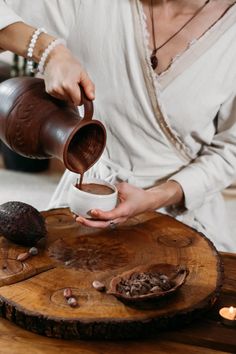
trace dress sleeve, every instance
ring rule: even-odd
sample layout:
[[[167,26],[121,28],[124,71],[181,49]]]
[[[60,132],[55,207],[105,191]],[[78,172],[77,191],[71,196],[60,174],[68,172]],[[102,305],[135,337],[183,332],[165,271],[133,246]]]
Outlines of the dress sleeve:
[[[234,93],[226,102],[222,104],[217,117],[217,129],[211,144],[203,147],[198,157],[188,165],[171,177],[170,180],[175,180],[180,184],[184,192],[185,198],[185,207],[189,210],[196,209],[209,200],[210,200],[214,193],[221,191],[233,183],[236,178],[236,93]]]
[[[44,27],[49,34],[67,39],[70,32],[75,23],[78,10],[80,6],[80,0],[39,0],[35,1],[31,0],[0,0],[0,30],[7,26],[16,22],[22,21],[36,28],[39,27]]]
[[[0,0],[0,30],[8,26],[13,23],[23,21],[21,17],[16,14],[11,8],[7,6],[5,1],[4,0]]]

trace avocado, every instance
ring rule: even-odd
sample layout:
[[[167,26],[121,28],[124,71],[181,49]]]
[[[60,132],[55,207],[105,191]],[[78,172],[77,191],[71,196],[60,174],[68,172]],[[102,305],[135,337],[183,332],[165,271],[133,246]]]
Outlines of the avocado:
[[[25,246],[34,246],[41,238],[46,236],[47,230],[46,232],[45,221],[43,217],[37,209],[30,205],[22,202],[16,201],[10,201],[1,205],[0,206],[0,234],[5,237],[9,240],[17,244]]]

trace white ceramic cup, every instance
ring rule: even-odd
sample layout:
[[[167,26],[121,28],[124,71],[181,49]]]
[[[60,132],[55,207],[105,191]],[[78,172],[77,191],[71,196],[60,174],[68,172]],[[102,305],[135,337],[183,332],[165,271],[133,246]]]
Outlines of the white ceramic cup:
[[[105,211],[109,211],[113,209],[117,205],[117,201],[118,195],[117,189],[114,185],[102,180],[94,178],[87,178],[89,179],[84,178],[83,183],[93,183],[97,184],[104,185],[111,188],[114,192],[110,194],[104,195],[92,194],[79,189],[76,186],[77,183],[71,184],[68,194],[68,204],[70,209],[74,214],[82,216],[86,218],[91,218],[92,216],[88,213],[93,209],[99,209]]]

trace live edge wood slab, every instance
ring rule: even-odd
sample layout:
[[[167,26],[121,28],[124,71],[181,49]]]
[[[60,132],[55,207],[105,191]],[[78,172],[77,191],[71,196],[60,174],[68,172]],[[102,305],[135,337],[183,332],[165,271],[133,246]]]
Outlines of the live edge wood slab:
[[[56,338],[105,339],[115,339],[138,338],[163,329],[172,329],[190,322],[212,306],[218,298],[222,282],[223,271],[220,257],[211,242],[201,234],[170,217],[159,213],[147,213],[133,219],[128,223],[113,230],[102,230],[86,228],[76,223],[68,209],[56,209],[41,213],[45,216],[48,233],[45,241],[39,244],[39,254],[23,262],[16,260],[19,254],[25,252],[28,248],[17,246],[0,236],[0,312],[1,316],[32,332]],[[190,271],[185,284],[175,294],[156,303],[134,307],[123,303],[111,295],[96,291],[92,286],[93,280],[100,280],[108,287],[111,279],[115,276],[139,265],[149,263],[168,263],[185,265]],[[63,296],[63,291],[67,287],[71,288],[79,303],[78,308],[70,308]]]

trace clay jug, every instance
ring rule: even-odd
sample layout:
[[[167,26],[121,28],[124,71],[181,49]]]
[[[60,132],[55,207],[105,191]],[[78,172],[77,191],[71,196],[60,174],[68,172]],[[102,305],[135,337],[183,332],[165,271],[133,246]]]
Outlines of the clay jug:
[[[84,106],[84,117],[80,116],[77,107],[64,101],[56,99],[46,93],[43,79],[28,77],[20,77],[7,80],[0,84],[0,137],[6,145],[16,152],[24,156],[32,158],[41,159],[55,157],[59,159],[64,163],[65,167],[74,172],[83,173],[91,167],[100,157],[104,149],[106,141],[106,132],[104,126],[100,121],[92,119],[93,115],[93,103],[86,98],[84,93],[82,93],[82,102]]]

